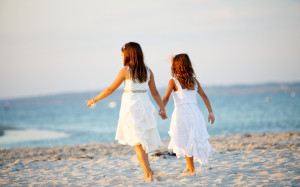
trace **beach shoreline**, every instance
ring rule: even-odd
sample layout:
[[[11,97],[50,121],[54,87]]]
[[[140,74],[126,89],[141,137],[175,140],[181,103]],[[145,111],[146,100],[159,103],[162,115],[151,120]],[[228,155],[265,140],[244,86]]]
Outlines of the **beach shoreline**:
[[[234,135],[221,135],[210,137],[210,144],[216,149],[216,153],[209,159],[210,164],[202,166],[198,163],[195,163],[197,177],[186,176],[181,173],[186,164],[184,159],[177,159],[176,156],[167,150],[168,140],[164,140],[160,148],[154,152],[149,154],[150,163],[155,172],[155,181],[151,183],[151,186],[181,186],[218,185],[227,186],[236,185],[257,186],[261,185],[296,186],[300,184],[300,156],[299,152],[300,138],[300,132],[287,132],[283,133],[242,134]],[[95,185],[100,186],[118,185],[141,186],[146,184],[142,182],[143,173],[137,159],[133,148],[113,142],[109,143],[94,143],[75,145],[48,147],[18,148],[4,149],[0,149],[0,174],[1,178],[0,183],[1,186],[36,185],[51,185],[58,186],[62,185],[83,186]]]
[[[13,130],[16,129],[8,126],[0,126],[0,137],[5,135],[5,131],[9,130]]]
[[[69,135],[63,132],[53,131],[46,130],[32,129],[17,129],[9,128],[11,129],[5,128],[4,127],[2,132],[0,128],[0,145],[5,144],[3,145],[10,143],[16,143],[24,141],[37,141],[55,139],[64,138],[69,137]]]

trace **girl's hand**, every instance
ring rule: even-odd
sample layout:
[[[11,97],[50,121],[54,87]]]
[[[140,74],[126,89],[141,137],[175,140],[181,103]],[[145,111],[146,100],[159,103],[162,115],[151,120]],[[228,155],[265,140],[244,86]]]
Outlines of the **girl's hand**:
[[[159,112],[159,114],[163,120],[167,118],[167,113],[166,115],[165,109],[160,109]]]
[[[210,123],[213,124],[215,120],[215,117],[213,113],[211,111],[208,116],[208,122],[212,122]]]
[[[87,108],[91,108],[95,107],[95,105],[96,103],[94,98],[93,98],[89,100],[86,100],[85,103],[87,103]]]

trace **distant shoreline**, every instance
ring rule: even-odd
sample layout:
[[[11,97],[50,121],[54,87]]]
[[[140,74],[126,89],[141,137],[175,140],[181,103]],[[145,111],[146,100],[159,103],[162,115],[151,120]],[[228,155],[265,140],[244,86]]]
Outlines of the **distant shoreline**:
[[[211,97],[216,97],[231,96],[229,95],[236,96],[261,95],[282,94],[286,94],[297,98],[300,91],[300,82],[295,83],[271,83],[267,84],[247,85],[221,86],[212,86],[204,87],[205,93]],[[35,96],[22,97],[14,98],[0,99],[0,109],[9,111],[11,107],[18,106],[36,106],[51,105],[74,104],[84,104],[84,101],[95,95],[95,93],[99,93],[100,91],[93,90],[93,91],[80,92],[51,94],[47,95]],[[120,102],[121,98],[120,96],[123,92],[123,88],[119,88],[114,92],[110,98],[114,98],[115,102]],[[161,88],[157,90],[162,94],[165,92],[166,88]]]
[[[204,89],[234,89],[232,88],[241,89],[248,88],[252,89],[257,88],[262,88],[266,87],[273,88],[278,88],[281,86],[287,86],[296,87],[298,91],[299,89],[300,91],[300,81],[297,81],[293,82],[275,82],[259,83],[255,84],[255,83],[236,84],[222,85],[223,84],[215,85],[204,85]],[[27,99],[41,98],[45,99],[58,96],[65,97],[63,96],[67,97],[69,95],[89,95],[92,93],[97,93],[105,89],[103,88],[101,89],[85,91],[63,92],[51,93],[47,94],[29,95],[25,96],[5,97],[0,97],[0,106],[3,105],[3,102],[8,101],[18,100]],[[167,86],[157,86],[158,90],[166,90]],[[121,87],[116,90],[116,92],[123,92],[123,88]]]

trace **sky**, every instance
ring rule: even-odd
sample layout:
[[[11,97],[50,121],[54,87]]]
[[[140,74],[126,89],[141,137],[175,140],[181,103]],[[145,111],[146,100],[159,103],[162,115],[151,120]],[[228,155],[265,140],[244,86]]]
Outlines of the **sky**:
[[[187,0],[108,0],[0,0],[0,99],[37,96],[52,94],[99,90],[106,88],[113,82],[123,65],[121,53],[121,47],[126,43],[132,41],[138,42],[143,50],[146,64],[152,69],[158,89],[167,86],[170,76],[170,64],[167,59],[171,54],[186,53],[190,56],[198,81],[205,86],[245,84],[257,84],[273,82],[300,82],[300,1],[292,0],[248,0],[243,1]]]

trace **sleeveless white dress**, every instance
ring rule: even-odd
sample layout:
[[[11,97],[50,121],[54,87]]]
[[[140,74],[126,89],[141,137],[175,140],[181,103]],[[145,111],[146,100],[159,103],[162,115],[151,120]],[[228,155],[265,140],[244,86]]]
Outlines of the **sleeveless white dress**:
[[[161,143],[161,141],[157,127],[157,114],[156,109],[150,100],[147,90],[149,89],[148,83],[150,79],[150,71],[147,67],[147,75],[148,77],[146,82],[140,83],[139,84],[138,79],[135,83],[130,79],[126,79],[125,82],[124,92],[122,98],[118,125],[115,138],[120,144],[134,146],[141,144],[146,153],[151,152],[158,148]]]
[[[176,154],[178,158],[182,156],[194,157],[194,160],[200,162],[201,165],[207,163],[208,163],[208,157],[210,157],[215,150],[214,148],[210,146],[208,139],[210,137],[207,132],[206,125],[205,121],[201,112],[197,105],[197,93],[198,87],[195,83],[195,90],[191,90],[183,89],[182,88],[179,82],[176,78],[173,78],[178,89],[179,90],[172,92],[175,106],[172,116],[169,134],[171,138],[168,148],[172,150]]]

